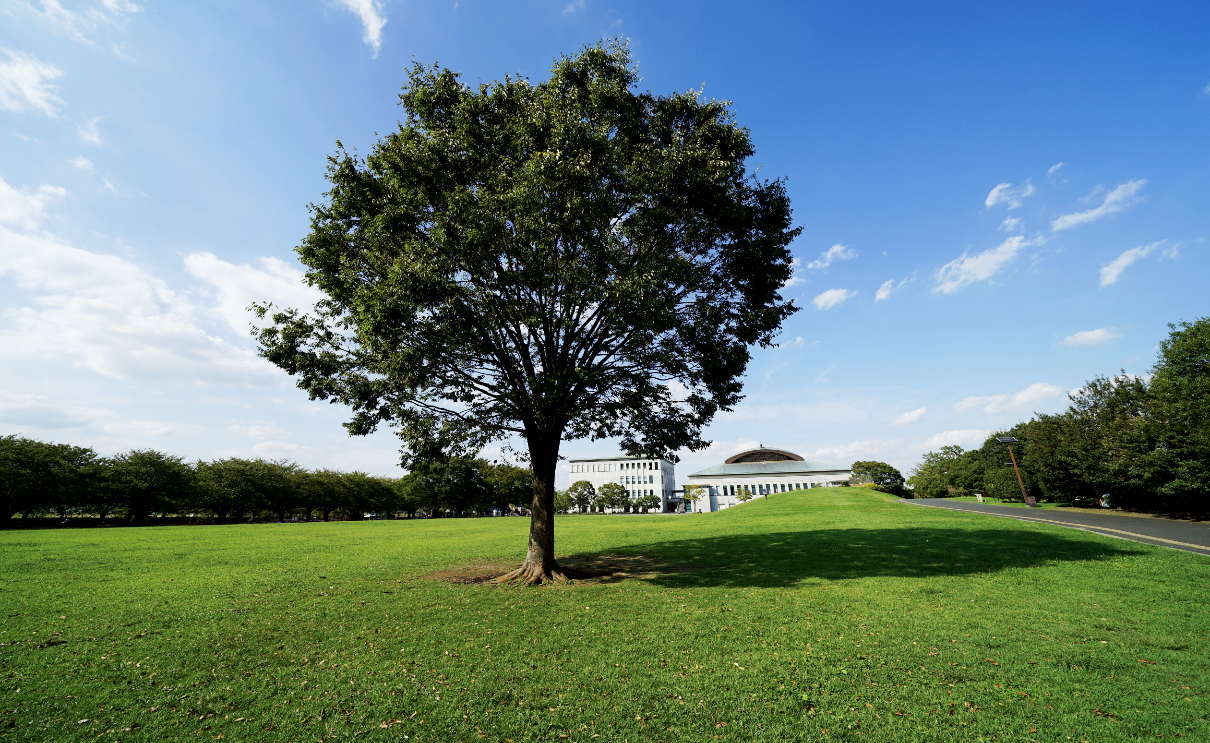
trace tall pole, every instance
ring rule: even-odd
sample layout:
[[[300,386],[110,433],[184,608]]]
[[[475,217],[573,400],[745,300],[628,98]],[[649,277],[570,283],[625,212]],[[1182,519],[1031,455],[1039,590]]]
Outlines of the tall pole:
[[[1027,493],[1025,488],[1010,444],[1007,444],[1006,447],[1009,451],[1010,455],[1025,503],[1030,507],[1038,507],[1036,499],[1029,495]]]

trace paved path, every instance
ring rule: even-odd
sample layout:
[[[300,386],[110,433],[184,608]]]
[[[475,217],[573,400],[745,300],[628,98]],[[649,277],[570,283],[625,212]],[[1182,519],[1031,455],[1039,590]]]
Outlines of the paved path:
[[[942,499],[905,499],[898,502],[912,505],[939,508],[1004,517],[1074,528],[1133,541],[1187,551],[1210,556],[1210,526],[1204,523],[1152,518],[1142,518],[1095,512],[1076,512],[1020,508]]]

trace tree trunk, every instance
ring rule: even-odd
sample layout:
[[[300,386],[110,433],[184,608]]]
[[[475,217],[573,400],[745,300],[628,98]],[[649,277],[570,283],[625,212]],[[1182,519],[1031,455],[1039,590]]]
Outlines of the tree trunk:
[[[497,578],[494,582],[508,582],[517,581],[524,585],[537,585],[545,581],[559,581],[578,578],[593,577],[589,573],[560,567],[555,559],[554,544],[554,481],[558,459],[561,432],[530,432],[528,436],[531,468],[533,473],[533,495],[530,510],[531,520],[527,555],[526,560],[520,568]]]

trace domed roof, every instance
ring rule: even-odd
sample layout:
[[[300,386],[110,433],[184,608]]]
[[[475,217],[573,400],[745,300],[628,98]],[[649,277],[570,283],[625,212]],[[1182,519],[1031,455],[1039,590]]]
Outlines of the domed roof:
[[[760,447],[743,451],[725,460],[725,464],[740,464],[774,462],[784,462],[793,461],[800,462],[804,461],[804,457],[785,450],[760,446]]]

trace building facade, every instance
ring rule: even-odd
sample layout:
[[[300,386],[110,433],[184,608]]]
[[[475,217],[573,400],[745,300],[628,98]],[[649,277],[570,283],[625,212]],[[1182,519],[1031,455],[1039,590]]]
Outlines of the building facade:
[[[616,457],[596,459],[569,459],[570,469],[569,482],[588,481],[597,492],[606,483],[617,483],[627,490],[632,500],[647,495],[654,495],[660,498],[660,512],[674,512],[680,500],[674,497],[675,481],[675,467],[669,460],[632,457]]]
[[[702,486],[701,498],[691,507],[694,512],[710,512],[724,509],[741,503],[739,496],[745,491],[756,497],[769,494],[816,487],[837,486],[848,480],[852,473],[849,469],[809,460],[786,450],[762,446],[739,453],[719,464],[689,475],[689,486]]]

